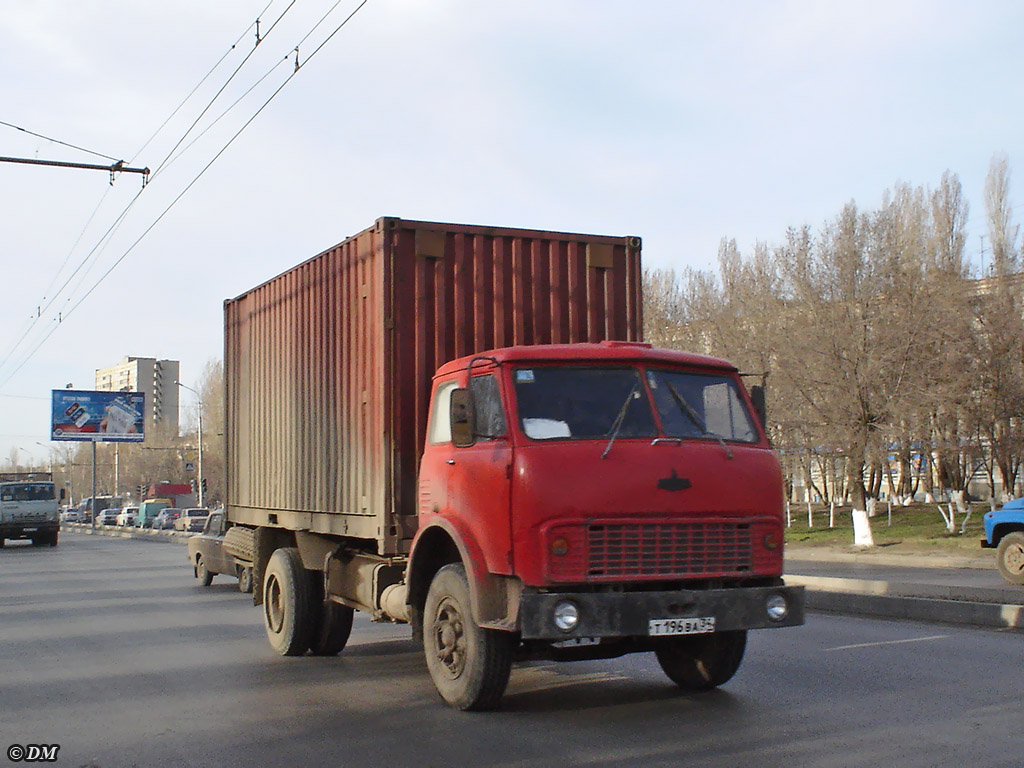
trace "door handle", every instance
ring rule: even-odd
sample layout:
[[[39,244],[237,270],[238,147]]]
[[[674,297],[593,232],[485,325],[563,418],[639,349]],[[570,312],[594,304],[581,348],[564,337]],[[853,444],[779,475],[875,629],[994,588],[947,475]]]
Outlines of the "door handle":
[[[449,459],[445,462],[449,465],[455,465],[455,463],[456,463],[454,459]]]

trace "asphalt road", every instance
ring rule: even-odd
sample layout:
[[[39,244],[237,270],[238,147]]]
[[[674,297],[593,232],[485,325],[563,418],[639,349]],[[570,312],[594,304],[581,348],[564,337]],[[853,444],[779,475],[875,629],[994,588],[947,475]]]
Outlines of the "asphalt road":
[[[478,715],[449,710],[434,693],[419,650],[403,626],[375,625],[358,616],[350,645],[339,658],[280,658],[269,650],[257,610],[226,576],[204,590],[194,579],[180,544],[65,534],[56,549],[12,545],[0,551],[0,745],[59,744],[58,766],[112,766],[750,766],[1018,766],[1022,764],[1021,634],[991,630],[811,614],[805,627],[752,633],[744,666],[728,686],[707,695],[682,695],[668,682],[650,655],[606,662],[563,664],[540,663],[515,668],[502,711]]]

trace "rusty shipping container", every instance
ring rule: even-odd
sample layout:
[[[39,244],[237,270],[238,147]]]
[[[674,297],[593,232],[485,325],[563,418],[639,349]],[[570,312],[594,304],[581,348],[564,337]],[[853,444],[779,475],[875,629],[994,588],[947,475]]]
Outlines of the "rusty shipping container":
[[[502,346],[642,339],[640,238],[585,235],[380,218],[375,225],[225,304],[226,426],[229,518],[236,522],[342,535],[376,542],[378,555],[406,553],[416,530],[416,473],[424,441],[432,375],[443,362]]]

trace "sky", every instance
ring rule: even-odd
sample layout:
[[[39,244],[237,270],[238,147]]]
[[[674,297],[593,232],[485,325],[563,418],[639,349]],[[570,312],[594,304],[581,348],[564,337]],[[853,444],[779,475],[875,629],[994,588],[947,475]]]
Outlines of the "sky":
[[[177,0],[172,4],[121,0],[6,0],[0,26],[0,156],[150,168],[148,185],[136,174],[72,169],[0,163],[0,460],[47,457],[51,389],[93,389],[95,372],[131,356],[180,360],[182,382],[197,389],[204,365],[223,356],[223,303],[371,225],[380,216],[641,237],[646,268],[715,269],[720,240],[731,237],[745,253],[757,242],[780,243],[788,226],[820,227],[852,200],[869,210],[898,182],[934,188],[948,169],[959,176],[970,205],[968,257],[980,265],[985,224],[983,184],[993,154],[1006,154],[1011,171],[1011,205],[1019,202],[1024,169],[1022,3],[891,0],[848,3],[799,1],[579,0],[366,0]],[[195,400],[183,391],[183,421]]]

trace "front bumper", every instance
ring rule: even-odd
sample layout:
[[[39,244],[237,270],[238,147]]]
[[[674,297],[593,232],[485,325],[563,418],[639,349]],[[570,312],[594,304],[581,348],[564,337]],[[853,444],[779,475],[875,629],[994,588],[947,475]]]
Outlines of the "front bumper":
[[[60,530],[60,523],[53,521],[40,522],[8,523],[0,524],[0,537],[9,539],[28,538],[35,536],[41,533],[55,532]]]
[[[763,587],[642,592],[592,592],[524,593],[521,598],[520,615],[521,638],[527,639],[565,640],[578,637],[637,637],[650,635],[650,621],[664,619],[702,619],[713,617],[714,632],[724,631],[798,626],[804,623],[804,587],[771,586]],[[553,622],[554,608],[567,599],[576,604],[580,621],[570,633],[559,630]],[[774,596],[781,596],[789,609],[783,619],[773,620],[767,614],[767,601]]]

